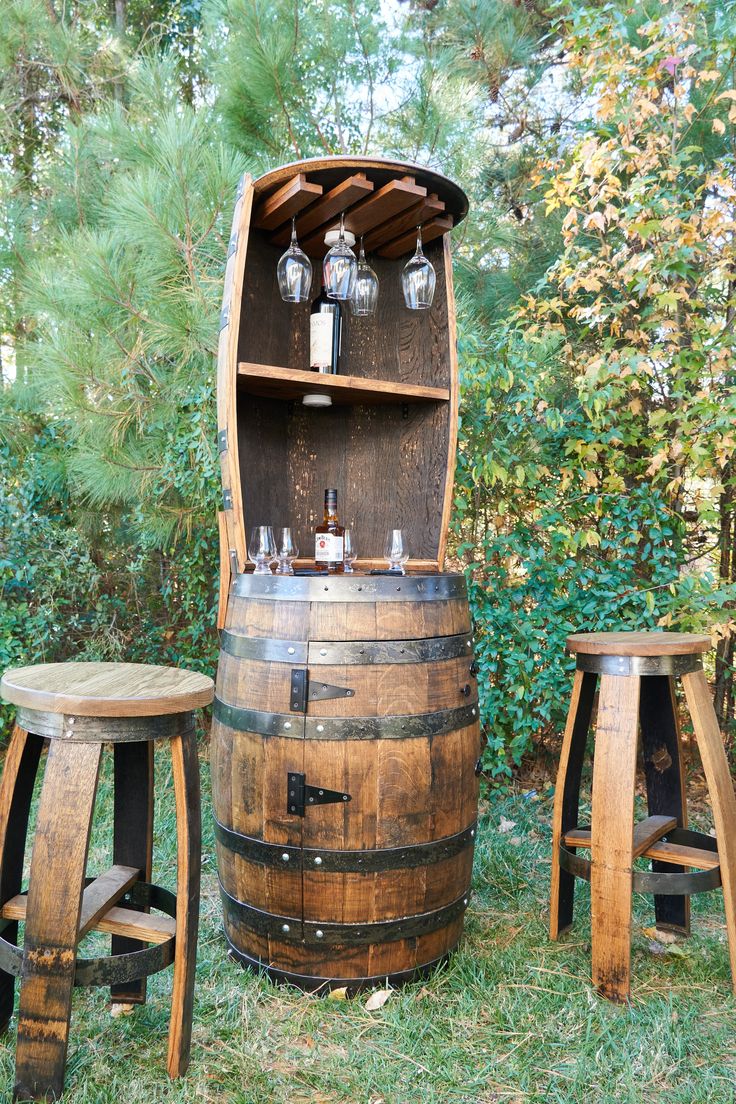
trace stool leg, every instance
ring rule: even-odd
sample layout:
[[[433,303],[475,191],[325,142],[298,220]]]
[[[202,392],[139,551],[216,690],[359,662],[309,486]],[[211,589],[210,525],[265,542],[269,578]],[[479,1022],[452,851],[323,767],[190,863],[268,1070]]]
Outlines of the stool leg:
[[[21,983],[16,1068],[15,1098],[48,1099],[60,1096],[63,1090],[78,929],[91,822],[101,754],[101,743],[67,743],[51,740],[41,796],[31,866]]]
[[[168,1053],[168,1073],[173,1078],[183,1075],[188,1066],[191,1040],[200,891],[201,845],[200,785],[196,738],[192,716],[182,716],[182,733],[172,739],[171,746],[177,827],[177,886],[176,943]]]
[[[717,842],[728,938],[733,988],[736,993],[736,799],[720,730],[713,706],[709,687],[704,672],[700,670],[681,677],[702,761],[712,809]]]
[[[591,840],[591,906],[592,976],[594,985],[601,995],[616,1001],[626,1001],[630,995],[630,956],[632,889],[634,796],[640,679],[636,676],[601,675],[593,774]]]
[[[21,892],[23,867],[30,807],[43,739],[15,725],[6,756],[0,788],[0,905]],[[15,977],[0,970],[0,1034],[7,1029],[13,1010]],[[9,922],[2,932],[2,938],[13,944],[17,943],[18,922]]]
[[[687,828],[686,798],[680,735],[673,678],[665,676],[647,676],[642,679],[639,711],[649,815],[667,815],[676,817],[678,827]],[[660,927],[690,933],[690,896],[654,895],[656,924]],[[656,872],[681,873],[686,869],[654,860],[651,869]]]
[[[114,820],[113,863],[139,868],[145,881],[150,882],[152,873],[153,821],[154,746],[152,740],[132,743],[117,743],[114,747]],[[146,978],[136,981],[111,987],[111,998],[114,1002],[143,1004],[146,999]],[[112,955],[134,952],[145,948],[148,944],[125,937],[113,936],[111,945]]]
[[[550,939],[555,940],[572,925],[575,877],[560,866],[559,849],[563,835],[578,826],[579,793],[586,741],[590,723],[598,675],[577,670],[575,674],[571,701],[562,746],[555,791],[552,838],[552,863],[550,905]]]

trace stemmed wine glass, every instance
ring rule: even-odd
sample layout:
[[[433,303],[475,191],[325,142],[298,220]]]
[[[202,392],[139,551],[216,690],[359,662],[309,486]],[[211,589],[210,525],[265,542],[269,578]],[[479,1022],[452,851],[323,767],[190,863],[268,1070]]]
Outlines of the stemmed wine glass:
[[[277,266],[277,275],[279,290],[283,301],[293,303],[301,303],[309,301],[312,281],[312,263],[297,243],[295,220],[295,216],[292,220],[292,233],[289,247],[279,260]]]
[[[402,574],[406,574],[404,566],[410,556],[405,538],[401,529],[393,529],[388,532],[385,547],[385,556],[389,563],[389,569],[393,571],[398,571]]]
[[[276,547],[272,526],[261,525],[253,528],[251,532],[248,551],[249,557],[254,564],[256,574],[271,574],[270,565],[276,558]]]
[[[402,288],[406,305],[409,309],[416,310],[427,309],[431,307],[436,283],[436,273],[433,265],[423,253],[422,248],[421,226],[417,226],[417,243],[415,253],[405,266],[401,275]]]
[[[379,281],[375,271],[367,264],[363,243],[362,235],[360,241],[360,249],[355,284],[350,302],[351,313],[355,316],[365,316],[372,315],[376,310],[379,288]]]
[[[329,298],[340,300],[349,300],[352,296],[357,275],[358,265],[355,255],[347,241],[344,226],[344,213],[341,212],[339,233],[337,239],[326,254],[323,263],[323,274],[326,293]],[[328,244],[334,241],[334,231],[329,231],[325,239]],[[350,234],[351,244],[354,244],[354,236]]]
[[[346,528],[344,532],[343,555],[344,573],[353,573],[354,570],[352,565],[357,557],[357,552],[352,529]]]
[[[299,551],[290,528],[286,527],[279,530],[278,549],[278,566],[275,574],[284,575],[294,575],[293,561],[298,557]]]

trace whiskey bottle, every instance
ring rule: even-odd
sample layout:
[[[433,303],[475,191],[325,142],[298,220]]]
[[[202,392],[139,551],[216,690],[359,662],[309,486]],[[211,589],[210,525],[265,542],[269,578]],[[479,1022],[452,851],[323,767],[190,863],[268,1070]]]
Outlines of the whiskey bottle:
[[[315,527],[315,565],[317,570],[329,573],[344,573],[344,528],[339,523],[337,511],[337,489],[325,489],[324,520],[322,525]]]
[[[312,305],[310,317],[310,369],[325,374],[337,374],[339,370],[339,361],[341,345],[342,321],[342,314],[339,301],[327,297],[323,276],[322,290]]]

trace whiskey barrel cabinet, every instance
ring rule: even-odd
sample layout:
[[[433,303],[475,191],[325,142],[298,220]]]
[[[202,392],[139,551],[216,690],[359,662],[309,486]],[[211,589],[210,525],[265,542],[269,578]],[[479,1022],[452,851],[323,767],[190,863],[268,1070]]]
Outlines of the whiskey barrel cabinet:
[[[307,988],[405,980],[441,961],[460,939],[469,896],[478,796],[479,719],[467,595],[463,576],[443,573],[456,451],[458,388],[449,232],[467,213],[467,200],[457,185],[427,168],[369,158],[325,158],[286,166],[239,185],[229,249],[218,355],[218,434],[223,484],[220,625],[222,632],[212,739],[213,804],[226,938],[236,959]],[[300,246],[314,259],[316,296],[325,234],[343,214],[346,228],[360,237],[381,282],[376,316],[344,319],[340,375],[324,376],[309,371],[309,307],[281,301],[275,273],[295,216]],[[359,554],[352,575],[254,575],[247,560],[247,530],[260,524],[291,526],[301,551],[296,570],[313,567],[313,537],[326,487],[337,487],[342,523],[354,530]],[[409,311],[404,304],[399,276],[414,249],[417,225],[438,277],[434,301],[429,311]],[[382,554],[387,530],[401,526],[411,549],[406,576],[370,575],[370,569],[386,567]],[[312,391],[332,396],[329,408],[305,408],[300,399]]]

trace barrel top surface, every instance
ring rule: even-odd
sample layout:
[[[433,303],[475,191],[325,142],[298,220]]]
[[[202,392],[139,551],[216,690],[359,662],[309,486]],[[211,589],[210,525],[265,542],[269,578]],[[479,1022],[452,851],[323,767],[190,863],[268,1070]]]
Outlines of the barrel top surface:
[[[574,634],[567,638],[566,644],[568,652],[597,655],[644,656],[683,655],[706,652],[712,648],[710,636],[695,634],[659,631],[629,631]]]
[[[269,171],[254,181],[254,188],[258,196],[265,196],[274,191],[298,173],[307,174],[311,182],[322,183],[326,192],[355,171],[364,171],[379,186],[397,177],[412,176],[418,185],[423,186],[443,200],[456,225],[465,217],[468,211],[468,199],[462,188],[442,173],[430,167],[377,157],[337,155],[292,162]]]
[[[0,683],[0,695],[5,700],[20,707],[48,712],[97,717],[145,717],[187,712],[211,703],[214,695],[213,679],[199,673],[177,668],[131,663],[99,662],[69,662],[41,664],[6,670]]]

